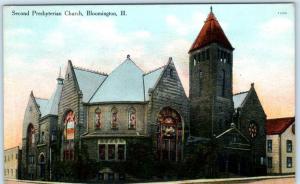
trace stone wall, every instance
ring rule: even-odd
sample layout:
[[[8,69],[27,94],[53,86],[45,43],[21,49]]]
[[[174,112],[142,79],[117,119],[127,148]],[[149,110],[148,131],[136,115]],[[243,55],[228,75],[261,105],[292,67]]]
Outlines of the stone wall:
[[[170,107],[175,110],[180,114],[183,121],[185,130],[184,129],[185,134],[189,134],[189,102],[182,85],[174,64],[171,60],[166,67],[155,89],[149,93],[149,97],[150,101],[148,105],[147,114],[148,132],[151,136],[156,132],[156,128],[157,118],[160,111],[165,107]],[[172,73],[170,76],[170,72]]]
[[[261,164],[261,159],[266,157],[266,148],[265,150],[266,143],[266,132],[265,128],[266,116],[264,112],[263,108],[260,102],[253,86],[252,86],[247,97],[246,101],[243,106],[240,112],[240,118],[239,123],[241,127],[240,128],[241,132],[249,139],[252,145],[252,149],[254,156],[254,163],[255,167],[261,167],[266,166],[266,163]],[[251,137],[249,133],[249,127],[250,121],[254,121],[258,128],[258,131],[256,137],[252,138]]]
[[[40,112],[34,98],[33,93],[31,93],[28,102],[25,112],[23,121],[22,140],[22,163],[21,161],[22,178],[28,178],[28,173],[31,172],[35,178],[36,174],[36,166],[34,165],[29,165],[28,162],[28,156],[30,155],[34,155],[35,157],[36,151],[36,147],[34,143],[28,150],[27,143],[27,133],[28,127],[31,123],[36,131],[35,142],[38,138],[39,123],[40,113]]]

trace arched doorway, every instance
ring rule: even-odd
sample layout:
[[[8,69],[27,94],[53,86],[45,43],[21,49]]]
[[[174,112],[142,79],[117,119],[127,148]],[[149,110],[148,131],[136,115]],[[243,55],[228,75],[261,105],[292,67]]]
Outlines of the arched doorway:
[[[182,137],[183,129],[183,125],[181,117],[179,113],[175,110],[169,107],[165,107],[159,112],[157,120],[158,122],[157,131],[157,153],[160,160],[164,160],[177,161],[181,160],[182,156],[182,149],[183,135]]]
[[[39,157],[40,172],[40,178],[43,178],[44,180],[45,176],[45,157],[43,153],[41,153]]]

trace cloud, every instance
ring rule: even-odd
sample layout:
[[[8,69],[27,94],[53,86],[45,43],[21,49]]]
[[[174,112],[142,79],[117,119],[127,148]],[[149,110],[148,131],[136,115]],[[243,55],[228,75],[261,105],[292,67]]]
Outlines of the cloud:
[[[147,31],[138,31],[134,33],[135,36],[140,39],[147,39],[151,37],[151,33]]]
[[[178,34],[182,36],[185,36],[191,33],[194,34],[196,31],[196,35],[199,32],[206,18],[206,15],[203,13],[198,11],[198,12],[193,13],[191,17],[187,20],[182,20],[176,16],[174,15],[170,15],[166,16],[165,20],[167,25],[172,29]]]
[[[166,17],[166,21],[167,25],[168,25],[174,29],[175,29],[176,32],[181,35],[187,35],[189,31],[187,25],[182,22],[175,16],[174,15],[170,15]]]
[[[33,31],[31,29],[25,28],[17,28],[13,29],[4,29],[4,37],[12,38],[13,37],[24,36],[24,35],[28,36],[33,34]]]
[[[47,34],[46,38],[43,40],[44,44],[48,45],[50,47],[63,47],[65,45],[64,34],[60,31],[55,31],[53,32],[49,32],[51,33]]]

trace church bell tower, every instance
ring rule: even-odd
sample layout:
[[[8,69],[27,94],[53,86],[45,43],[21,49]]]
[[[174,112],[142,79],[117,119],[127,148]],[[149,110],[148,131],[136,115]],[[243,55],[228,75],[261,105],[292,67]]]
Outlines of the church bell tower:
[[[220,133],[229,128],[232,121],[232,115],[234,111],[233,103],[232,84],[232,59],[234,49],[227,38],[213,12],[211,7],[210,12],[200,32],[189,50],[189,83],[190,87],[189,91],[190,105],[190,115],[191,135],[203,137],[211,137]]]

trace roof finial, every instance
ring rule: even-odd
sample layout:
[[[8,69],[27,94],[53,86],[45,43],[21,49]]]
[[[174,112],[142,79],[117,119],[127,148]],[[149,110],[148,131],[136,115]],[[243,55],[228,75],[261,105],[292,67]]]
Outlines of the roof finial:
[[[128,59],[130,59],[130,55],[128,53],[127,58]]]
[[[210,6],[210,10],[211,14],[213,10],[212,7],[213,6]]]

